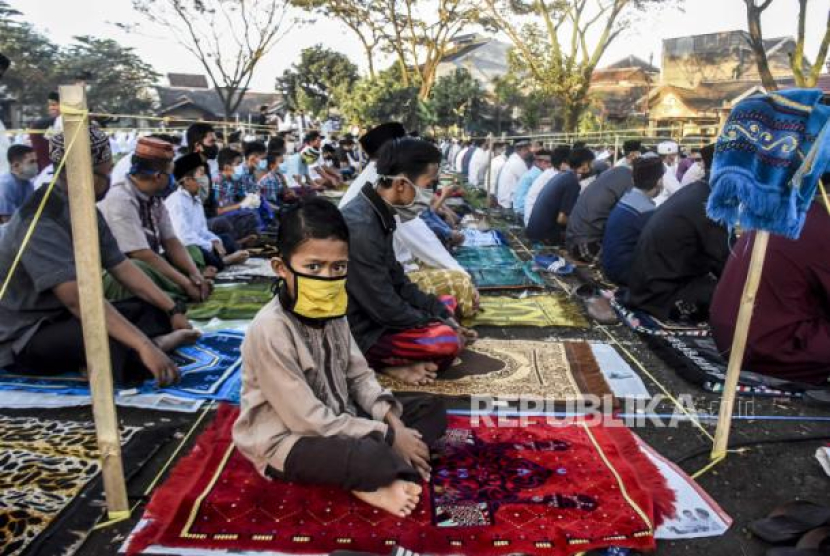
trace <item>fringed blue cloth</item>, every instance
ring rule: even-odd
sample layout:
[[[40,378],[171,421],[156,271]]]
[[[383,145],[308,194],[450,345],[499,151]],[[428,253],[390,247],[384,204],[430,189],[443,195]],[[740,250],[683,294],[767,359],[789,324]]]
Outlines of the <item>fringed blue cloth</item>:
[[[806,212],[813,200],[818,182],[830,162],[830,107],[819,104],[823,94],[819,89],[792,89],[761,96],[750,97],[739,103],[732,111],[717,141],[710,181],[711,191],[706,212],[710,218],[731,228],[739,224],[744,229],[764,230],[793,239],[798,239],[804,224]]]

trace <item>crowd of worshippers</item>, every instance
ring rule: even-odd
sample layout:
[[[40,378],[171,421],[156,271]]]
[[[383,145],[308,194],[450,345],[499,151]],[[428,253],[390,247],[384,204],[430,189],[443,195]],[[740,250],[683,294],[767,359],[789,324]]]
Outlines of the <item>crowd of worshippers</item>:
[[[470,185],[487,189],[507,215],[514,215],[532,243],[561,247],[573,260],[598,267],[606,280],[617,286],[616,301],[629,309],[642,312],[662,322],[688,325],[710,323],[718,349],[726,356],[730,350],[741,297],[748,270],[754,233],[738,235],[706,217],[706,205],[710,194],[709,177],[716,151],[715,144],[683,152],[677,143],[665,140],[647,150],[639,140],[625,141],[615,163],[610,149],[591,150],[581,143],[547,149],[542,144],[520,141],[511,145],[481,141],[447,141],[442,145],[449,168],[465,176]],[[743,368],[802,385],[827,385],[830,374],[830,274],[826,269],[822,239],[830,230],[830,204],[819,194],[812,204],[802,236],[795,241],[773,236],[770,242],[747,345]]]

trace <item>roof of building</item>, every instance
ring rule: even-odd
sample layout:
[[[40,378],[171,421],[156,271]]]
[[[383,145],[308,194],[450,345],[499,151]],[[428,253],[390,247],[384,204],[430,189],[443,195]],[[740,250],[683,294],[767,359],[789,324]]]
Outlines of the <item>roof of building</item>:
[[[158,86],[156,90],[159,97],[160,113],[164,114],[181,107],[191,104],[216,117],[226,117],[223,102],[215,89],[184,89]],[[249,114],[258,114],[261,106],[266,105],[270,107],[280,103],[282,99],[281,94],[273,93],[246,92],[237,110],[240,117],[245,117]],[[233,117],[237,114],[231,114],[226,116]]]
[[[686,88],[673,85],[663,85],[651,91],[650,96],[651,101],[664,94],[671,93],[676,96],[688,107],[699,112],[713,111],[727,107],[732,100],[742,95],[752,88],[760,84],[756,81],[719,81],[717,82],[704,82],[694,89]]]
[[[693,53],[699,54],[712,53],[723,53],[732,48],[749,48],[749,32],[742,30],[729,31],[696,35],[668,38],[663,40],[663,48],[664,56],[674,57],[687,55]],[[764,39],[764,46],[770,56],[782,48],[790,44],[794,44],[794,38],[787,36]]]
[[[597,68],[592,72],[591,87],[602,86],[626,86],[625,83],[645,83],[649,80],[653,80],[644,69],[636,67],[630,67],[626,68]]]
[[[638,68],[651,73],[659,73],[659,69],[648,62],[634,55],[630,55],[619,60],[600,69],[602,70]]]
[[[170,86],[176,88],[191,88],[206,89],[210,88],[207,78],[201,74],[168,73],[167,76]]]

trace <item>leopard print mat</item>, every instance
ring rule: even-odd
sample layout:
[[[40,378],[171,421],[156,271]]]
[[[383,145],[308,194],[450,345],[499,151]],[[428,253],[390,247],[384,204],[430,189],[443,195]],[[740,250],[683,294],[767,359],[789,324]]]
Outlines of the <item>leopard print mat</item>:
[[[94,424],[89,422],[71,422],[49,421],[32,418],[0,417],[0,555],[13,556],[21,554],[30,543],[49,526],[58,515],[100,471],[100,466]],[[140,428],[128,427],[121,430],[122,443],[129,441]]]

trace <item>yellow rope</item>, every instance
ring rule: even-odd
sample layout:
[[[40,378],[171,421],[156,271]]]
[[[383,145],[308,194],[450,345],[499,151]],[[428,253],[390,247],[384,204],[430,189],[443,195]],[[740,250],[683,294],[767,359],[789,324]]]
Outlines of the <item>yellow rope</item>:
[[[55,169],[54,175],[47,188],[46,192],[43,197],[24,237],[0,289],[0,300],[3,299],[16,269],[29,242],[51,194],[63,168],[67,158],[73,147],[81,129],[80,125],[72,138],[63,157]],[[85,116],[86,118],[86,112],[79,112]]]
[[[210,410],[214,408],[215,402],[212,401],[206,404],[197,420],[192,425],[185,436],[180,440],[176,448],[152,480],[143,493],[144,496],[150,494],[167,471],[174,460],[202,422]],[[109,514],[109,519],[94,526],[93,530],[100,530],[130,519],[131,516],[142,503],[144,501],[140,500],[133,505],[127,512],[119,512],[119,515]]]

